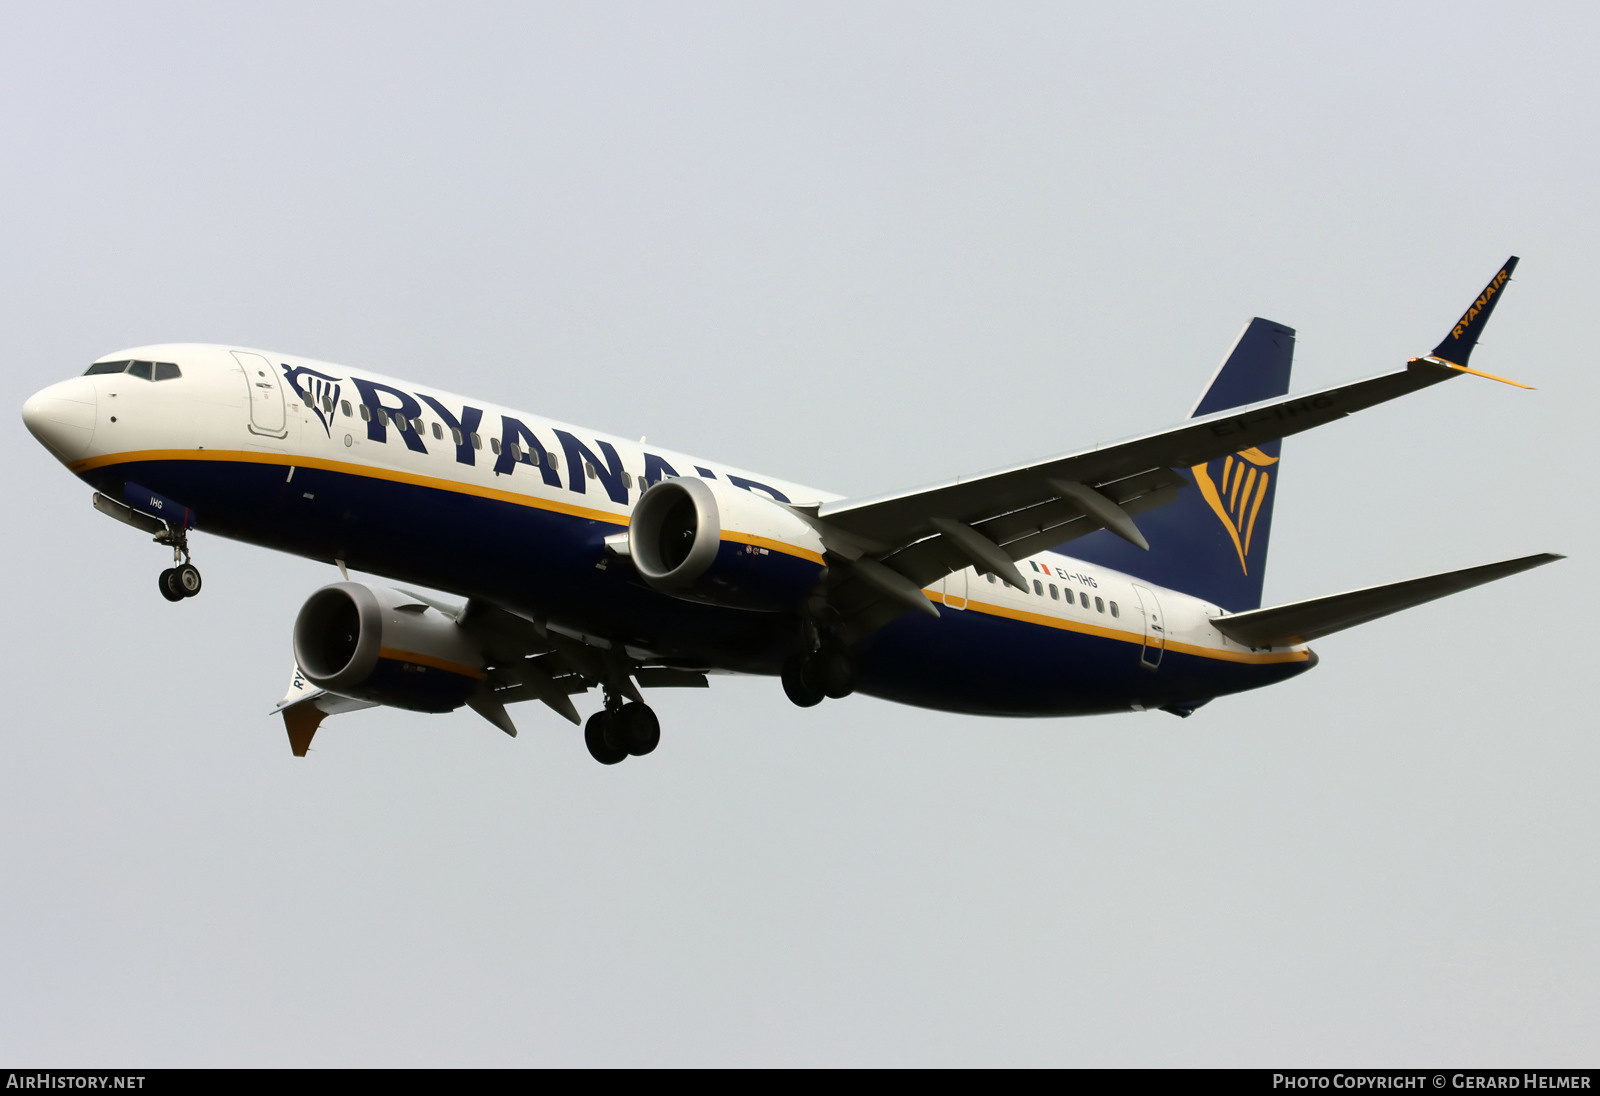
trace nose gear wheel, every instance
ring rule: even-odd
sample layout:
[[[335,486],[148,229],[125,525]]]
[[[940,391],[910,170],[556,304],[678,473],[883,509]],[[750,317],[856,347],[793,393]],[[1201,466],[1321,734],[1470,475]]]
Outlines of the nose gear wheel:
[[[190,561],[190,553],[187,541],[187,530],[168,525],[165,531],[155,537],[156,542],[172,546],[175,566],[162,571],[158,578],[158,587],[163,597],[173,602],[196,596],[202,588],[202,580],[199,570]]]

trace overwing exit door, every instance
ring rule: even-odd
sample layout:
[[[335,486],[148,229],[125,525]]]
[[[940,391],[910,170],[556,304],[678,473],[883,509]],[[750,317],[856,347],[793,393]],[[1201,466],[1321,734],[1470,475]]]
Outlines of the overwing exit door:
[[[1144,625],[1144,643],[1141,649],[1140,664],[1153,671],[1159,667],[1166,644],[1166,632],[1161,608],[1154,592],[1146,587],[1135,584],[1134,589],[1140,600]]]
[[[955,610],[966,610],[968,602],[968,569],[963,569],[944,577],[942,584],[942,589],[944,604],[948,607]]]

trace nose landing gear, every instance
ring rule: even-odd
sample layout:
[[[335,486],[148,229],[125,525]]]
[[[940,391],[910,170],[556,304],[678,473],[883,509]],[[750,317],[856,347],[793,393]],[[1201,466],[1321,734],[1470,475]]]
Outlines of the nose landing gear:
[[[189,563],[184,563],[179,566],[162,571],[158,579],[158,585],[161,593],[167,600],[175,602],[198,594],[203,584],[198,569]]]
[[[170,526],[154,539],[159,543],[171,545],[174,555],[174,566],[162,571],[158,579],[158,587],[163,597],[172,603],[197,595],[203,586],[199,570],[190,561],[190,554],[187,542],[187,530]]]

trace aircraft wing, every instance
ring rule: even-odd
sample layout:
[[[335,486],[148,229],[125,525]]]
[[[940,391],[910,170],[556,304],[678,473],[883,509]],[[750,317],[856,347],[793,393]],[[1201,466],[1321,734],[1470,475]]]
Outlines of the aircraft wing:
[[[919,591],[944,576],[970,566],[1020,588],[1027,588],[1013,561],[1103,528],[1147,548],[1132,518],[1172,499],[1189,481],[1177,471],[1313,428],[1458,376],[1462,368],[1429,356],[1411,360],[1404,369],[1309,394],[1269,400],[1197,418],[1155,433],[905,493],[870,499],[829,502],[809,510],[830,552],[845,562],[848,575],[830,591],[830,600],[847,620],[861,617],[859,631],[869,631],[909,607],[938,612]],[[894,603],[887,616],[873,608]]]
[[[1505,263],[1432,354],[1410,360],[1404,369],[1303,395],[1263,400],[1196,417],[1163,431],[900,494],[862,500],[841,500],[798,509],[818,530],[830,555],[830,577],[823,593],[848,632],[861,636],[910,608],[939,615],[922,590],[944,576],[971,566],[1021,589],[1027,588],[1015,561],[1104,527],[1142,549],[1150,547],[1132,518],[1172,500],[1190,482],[1180,471],[1232,454],[1248,456],[1258,447],[1469,372],[1526,388],[1468,367],[1469,357],[1517,262],[1515,255]]]

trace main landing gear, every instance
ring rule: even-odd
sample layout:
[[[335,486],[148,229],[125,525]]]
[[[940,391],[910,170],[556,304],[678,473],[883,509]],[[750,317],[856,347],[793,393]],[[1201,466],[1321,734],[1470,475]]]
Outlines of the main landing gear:
[[[174,566],[162,571],[158,579],[158,587],[163,597],[172,603],[197,595],[203,586],[199,570],[191,563],[186,529],[175,529],[169,525],[166,531],[155,538],[158,543],[171,545],[174,555]]]
[[[839,699],[850,695],[854,689],[854,669],[849,655],[841,645],[832,641],[824,641],[814,652],[794,656],[783,666],[781,680],[785,693],[794,704],[801,707],[815,706],[826,698]]]
[[[643,756],[653,751],[660,742],[660,726],[658,718],[651,708],[640,702],[623,703],[608,695],[606,707],[589,718],[585,726],[585,743],[592,757],[601,764],[614,765],[629,756]]]

